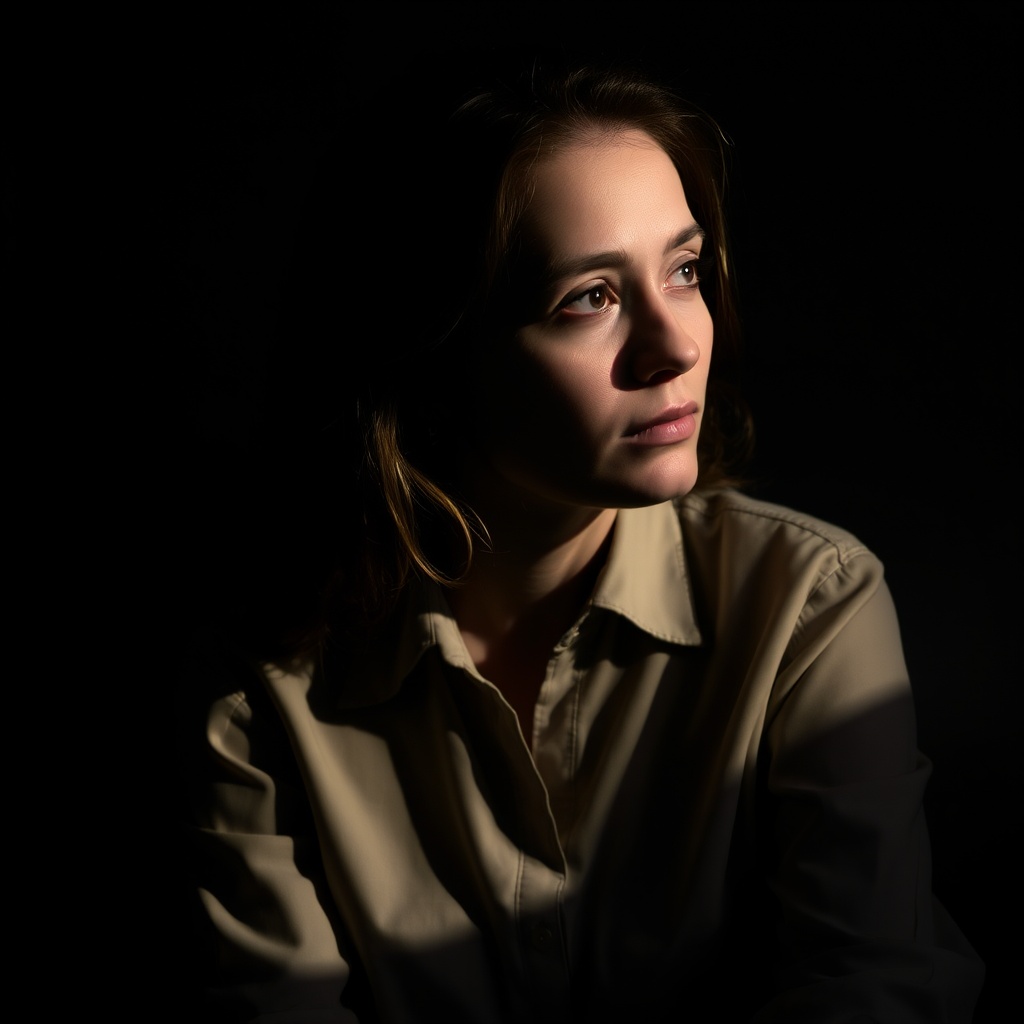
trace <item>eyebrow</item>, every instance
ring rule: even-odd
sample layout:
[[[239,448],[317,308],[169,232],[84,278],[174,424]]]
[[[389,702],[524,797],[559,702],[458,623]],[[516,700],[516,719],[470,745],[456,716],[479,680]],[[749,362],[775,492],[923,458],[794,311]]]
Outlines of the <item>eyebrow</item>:
[[[552,284],[566,277],[571,277],[604,267],[619,267],[628,262],[628,255],[624,250],[616,249],[587,254],[556,261],[547,265],[543,271],[544,284]],[[704,239],[707,233],[695,223],[682,230],[668,242],[664,250],[665,255],[696,238]]]

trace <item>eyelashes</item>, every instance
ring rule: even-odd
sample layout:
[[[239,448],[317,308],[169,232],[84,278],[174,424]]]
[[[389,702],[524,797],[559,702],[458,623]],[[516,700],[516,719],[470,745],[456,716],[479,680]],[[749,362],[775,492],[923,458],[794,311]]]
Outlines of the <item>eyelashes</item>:
[[[556,311],[566,311],[583,315],[590,315],[601,312],[612,303],[612,293],[608,286],[602,283],[593,285],[571,295],[558,306]]]
[[[595,281],[571,293],[558,304],[554,310],[555,314],[564,313],[570,316],[584,317],[598,315],[620,300],[613,286],[605,281]],[[701,282],[706,280],[710,271],[711,258],[699,255],[690,255],[674,267],[666,279],[666,288],[682,290],[697,289]]]

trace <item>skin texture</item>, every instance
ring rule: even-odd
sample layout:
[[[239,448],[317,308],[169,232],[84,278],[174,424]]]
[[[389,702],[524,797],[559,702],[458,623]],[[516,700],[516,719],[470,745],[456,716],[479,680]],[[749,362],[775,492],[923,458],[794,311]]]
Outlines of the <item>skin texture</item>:
[[[697,444],[713,340],[712,319],[696,284],[702,240],[672,160],[646,135],[635,130],[579,140],[535,164],[535,191],[523,223],[529,274],[520,275],[515,301],[520,327],[480,345],[474,378],[480,383],[467,416],[466,494],[491,531],[491,548],[477,556],[465,586],[451,593],[451,603],[469,651],[481,672],[501,689],[516,710],[529,742],[533,707],[553,645],[577,615],[601,567],[617,507],[650,505],[691,490],[697,479]],[[642,426],[666,415],[682,423],[643,431]]]
[[[542,270],[521,288],[528,321],[511,336],[483,347],[481,402],[473,424],[482,430],[480,449],[492,472],[503,480],[508,498],[601,508],[648,505],[691,490],[697,478],[697,441],[712,347],[712,320],[697,285],[697,260],[703,243],[700,234],[677,245],[680,234],[695,226],[678,174],[667,155],[643,133],[632,131],[574,144],[535,165],[535,194],[525,216],[524,230],[530,266]],[[637,428],[671,408],[697,403],[693,435],[664,444],[638,443]],[[585,260],[586,268],[567,268]]]

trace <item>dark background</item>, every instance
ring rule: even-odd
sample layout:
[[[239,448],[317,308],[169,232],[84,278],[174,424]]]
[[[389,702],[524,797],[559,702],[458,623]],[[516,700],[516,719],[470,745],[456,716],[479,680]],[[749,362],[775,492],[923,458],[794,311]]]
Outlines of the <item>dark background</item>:
[[[600,5],[438,4],[381,5],[377,14],[337,5],[306,6],[303,14],[240,9],[235,17],[172,19],[149,30],[161,34],[159,193],[167,223],[158,243],[170,257],[169,291],[148,362],[160,385],[150,453],[157,468],[157,513],[171,528],[151,538],[147,557],[163,582],[162,629],[170,649],[193,625],[236,599],[231,580],[251,552],[239,539],[248,511],[266,500],[255,427],[270,403],[286,418],[304,397],[280,386],[271,361],[283,286],[297,220],[318,154],[355,88],[374,101],[403,68],[445,61],[446,53],[559,41],[638,56],[662,69],[717,119],[733,142],[730,211],[745,332],[745,383],[759,430],[752,492],[847,526],[882,557],[898,609],[918,708],[920,746],[935,764],[927,806],[934,841],[935,889],[986,961],[990,974],[976,1020],[999,1021],[998,1005],[1015,987],[1020,907],[1020,667],[1019,370],[1021,271],[1019,34],[1014,4],[832,3]],[[428,239],[411,248],[413,278],[431,287]],[[360,316],[357,272],[345,295],[345,316]],[[415,188],[415,153],[396,188]],[[400,133],[403,110],[389,112]]]

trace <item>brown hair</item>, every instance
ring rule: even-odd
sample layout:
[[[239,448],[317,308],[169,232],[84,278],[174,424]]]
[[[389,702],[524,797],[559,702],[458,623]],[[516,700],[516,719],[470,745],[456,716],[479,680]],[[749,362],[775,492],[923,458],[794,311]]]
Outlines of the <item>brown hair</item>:
[[[444,123],[422,122],[422,138],[403,137],[403,146],[423,154],[403,190],[416,200],[404,223],[428,240],[430,267],[442,283],[415,312],[416,330],[388,340],[388,352],[359,383],[353,426],[356,452],[353,532],[342,549],[340,563],[326,590],[327,606],[300,645],[305,650],[322,642],[332,621],[344,628],[370,626],[388,615],[413,572],[447,586],[456,584],[469,565],[475,539],[486,531],[460,499],[446,472],[445,445],[432,428],[446,399],[461,385],[459,353],[482,340],[515,265],[520,221],[529,199],[533,160],[582,135],[627,128],[645,131],[666,151],[679,171],[693,215],[704,230],[713,265],[700,286],[715,326],[715,350],[699,447],[700,489],[736,485],[751,444],[750,418],[733,385],[739,333],[723,207],[728,145],[716,123],[707,114],[632,68],[600,66],[546,66],[534,61],[520,73],[464,95]]]

